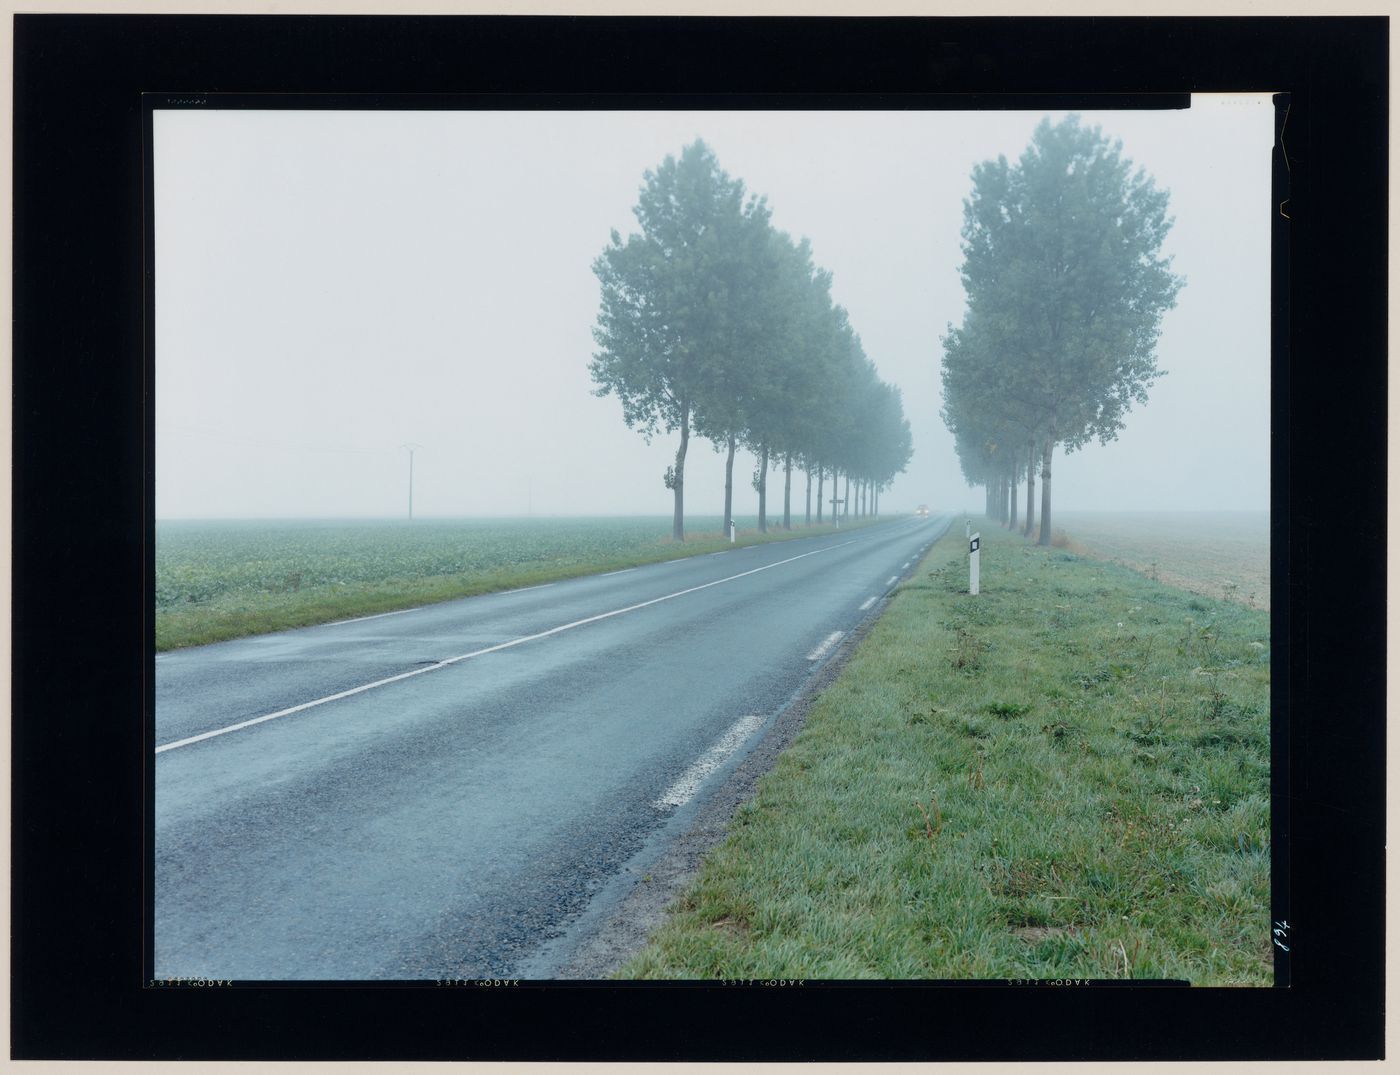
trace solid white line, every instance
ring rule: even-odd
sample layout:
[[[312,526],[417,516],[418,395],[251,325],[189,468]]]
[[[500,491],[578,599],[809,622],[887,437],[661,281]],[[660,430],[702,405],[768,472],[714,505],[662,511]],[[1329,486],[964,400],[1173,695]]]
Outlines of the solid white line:
[[[817,661],[823,659],[843,636],[844,632],[840,631],[835,631],[824,639],[807,657],[808,661]]]
[[[373,689],[430,672],[473,658],[509,648],[725,583],[853,543],[855,539],[836,544],[656,598],[575,621],[540,632],[453,657],[353,688],[245,721],[158,746],[155,754],[192,744],[358,694]]]
[[[890,585],[896,582],[899,576],[891,576],[887,581],[886,586]]]
[[[859,608],[862,611],[868,610],[879,598],[876,596],[872,596],[860,605]]]
[[[321,626],[332,626],[358,622],[413,612],[421,610],[421,607],[394,611],[335,621]]]
[[[762,715],[749,715],[740,718],[732,727],[673,783],[662,796],[653,802],[654,809],[662,810],[683,805],[693,797],[705,779],[725,762],[763,723],[765,719]]]
[[[637,570],[636,566],[598,574],[596,577],[606,577]]]

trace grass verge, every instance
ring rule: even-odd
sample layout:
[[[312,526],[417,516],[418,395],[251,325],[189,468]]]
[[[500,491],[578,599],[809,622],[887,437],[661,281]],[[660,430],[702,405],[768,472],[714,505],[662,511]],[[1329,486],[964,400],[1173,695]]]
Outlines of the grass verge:
[[[468,596],[518,588],[722,550],[835,532],[833,525],[796,526],[790,531],[739,530],[733,547],[721,532],[692,532],[682,544],[665,537],[602,554],[593,549],[573,553],[566,547],[545,549],[539,559],[445,573],[423,574],[388,566],[383,577],[340,583],[301,585],[300,578],[325,574],[317,560],[330,556],[317,553],[315,531],[308,531],[307,544],[284,563],[296,585],[284,580],[279,569],[272,585],[220,589],[219,575],[229,568],[222,551],[203,560],[198,553],[181,556],[168,570],[178,575],[182,590],[212,592],[198,599],[157,601],[155,631],[157,652],[415,607]],[[394,562],[393,532],[386,532],[385,548],[365,546],[364,558]],[[841,529],[856,529],[896,520],[897,515],[879,519],[846,521]],[[162,566],[158,557],[158,599]],[[468,536],[457,540],[465,546],[472,542]]]
[[[1269,637],[1266,613],[1178,591],[1121,567],[1039,547],[983,523],[981,596],[969,597],[962,526],[936,544],[809,715],[803,730],[760,787],[647,946],[616,973],[619,978],[836,978],[840,979],[1177,978],[1199,985],[1270,984]]]

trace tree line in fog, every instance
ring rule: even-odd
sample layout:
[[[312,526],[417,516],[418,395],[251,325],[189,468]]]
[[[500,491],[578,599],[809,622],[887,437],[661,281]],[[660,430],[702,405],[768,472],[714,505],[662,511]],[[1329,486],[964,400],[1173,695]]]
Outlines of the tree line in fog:
[[[747,193],[743,182],[726,174],[708,145],[698,140],[645,174],[634,213],[641,230],[623,237],[616,231],[592,267],[601,285],[601,302],[594,333],[597,348],[589,367],[597,395],[618,397],[626,424],[650,440],[659,433],[680,434],[675,456],[662,478],[673,497],[673,539],[683,541],[686,461],[692,437],[705,438],[726,454],[724,520],[732,519],[735,451],[742,446],[758,457],[754,475],[760,530],[768,530],[769,473],[782,473],[782,528],[792,528],[792,470],[806,474],[804,521],[815,521],[821,523],[835,496],[844,515],[877,513],[880,493],[906,467],[913,450],[899,388],[881,381],[844,309],[831,299],[831,274],[814,263],[809,243],[773,228],[765,199]]]
[[[985,486],[987,514],[1017,529],[1017,484],[1025,480],[1024,533],[1031,536],[1035,521],[1035,476],[1041,477],[1040,545],[1051,539],[1051,461],[1056,445],[1070,453],[1096,439],[1102,444],[1116,438],[1133,403],[1146,403],[1148,389],[1161,374],[1153,357],[1162,319],[1183,283],[1160,250],[1173,221],[1167,214],[1168,194],[1122,155],[1121,144],[1072,116],[1057,125],[1045,119],[1014,166],[1003,157],[974,167],[972,192],[964,204],[962,279],[968,300],[964,320],[942,339],[943,419],[954,436],[963,475],[969,484]]]

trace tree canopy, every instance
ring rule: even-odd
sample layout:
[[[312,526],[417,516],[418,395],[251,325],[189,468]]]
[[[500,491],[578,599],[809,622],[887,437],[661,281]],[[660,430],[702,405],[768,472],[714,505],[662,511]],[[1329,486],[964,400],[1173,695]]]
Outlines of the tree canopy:
[[[968,300],[963,325],[949,330],[943,341],[944,420],[955,435],[965,474],[983,484],[1015,484],[1023,467],[1033,481],[1032,454],[1039,451],[1042,480],[1041,544],[1050,541],[1050,458],[1056,444],[1071,452],[1096,438],[1103,444],[1116,438],[1133,404],[1147,402],[1148,389],[1161,374],[1154,357],[1162,319],[1183,284],[1160,249],[1173,221],[1167,214],[1168,194],[1123,156],[1121,144],[1072,116],[1057,124],[1042,120],[1016,165],[1001,157],[973,168],[971,193],[964,203],[962,279]]]
[[[834,468],[859,481],[886,483],[905,467],[912,451],[899,393],[879,380],[843,310],[831,302],[830,274],[815,265],[809,244],[772,228],[767,204],[722,170],[711,148],[698,140],[645,174],[635,214],[641,230],[624,238],[616,232],[593,266],[602,288],[590,371],[598,396],[615,395],[621,403],[624,421],[649,440],[660,432],[681,434],[675,460],[663,479],[673,493],[673,539],[684,540],[684,472],[690,436],[696,434],[727,450],[725,515],[731,513],[732,467],[736,446],[742,444],[759,456],[760,528],[766,528],[766,478],[770,464],[782,463],[789,477],[794,461],[808,469]]]

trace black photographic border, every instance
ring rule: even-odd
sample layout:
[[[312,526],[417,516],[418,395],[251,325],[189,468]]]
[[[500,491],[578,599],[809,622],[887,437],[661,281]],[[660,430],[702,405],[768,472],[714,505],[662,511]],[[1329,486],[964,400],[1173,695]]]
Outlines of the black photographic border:
[[[1381,18],[902,19],[25,15],[15,16],[11,1054],[17,1058],[798,1060],[1363,1058],[1380,1055],[1383,958],[1386,277],[1388,20]],[[153,485],[145,142],[150,107],[197,107],[202,93],[230,106],[277,107],[286,92],[314,90],[325,107],[460,107],[464,101],[547,108],[1013,108],[1170,107],[1191,92],[1277,91],[1283,151],[1275,150],[1273,473],[1275,912],[1288,921],[1285,975],[1277,989],[1010,988],[891,982],[788,990],[689,984],[571,983],[485,990],[351,983],[152,988],[143,975],[149,849],[142,819],[152,759],[144,725],[150,702]]]

